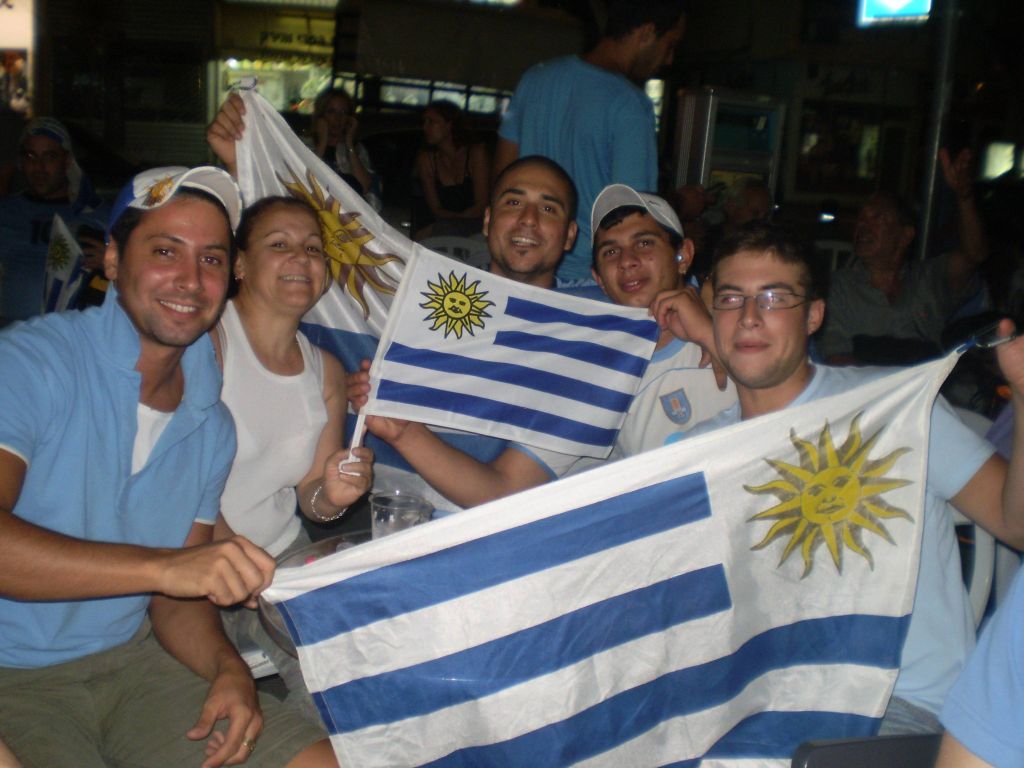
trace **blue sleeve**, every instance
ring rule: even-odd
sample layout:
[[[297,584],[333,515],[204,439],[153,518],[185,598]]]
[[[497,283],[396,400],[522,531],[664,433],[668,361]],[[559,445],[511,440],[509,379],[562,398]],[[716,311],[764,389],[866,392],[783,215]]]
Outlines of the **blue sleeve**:
[[[48,425],[58,420],[57,405],[62,399],[52,390],[62,378],[53,371],[40,339],[11,333],[0,336],[0,409],[0,447],[17,455],[30,466],[35,448],[42,440]]]
[[[611,177],[610,182],[626,184],[640,191],[657,192],[658,161],[653,107],[644,94],[630,94],[630,101],[621,109],[612,110],[610,117],[612,134],[614,138]]]
[[[508,108],[502,119],[498,133],[501,138],[516,144],[521,144],[522,128],[522,105],[529,102],[529,94],[531,77],[534,70],[530,69],[523,75],[510,100]]]
[[[235,425],[228,409],[221,402],[216,407],[220,413],[213,417],[219,422],[215,439],[211,442],[209,455],[211,456],[210,473],[207,478],[201,501],[195,517],[196,522],[214,524],[220,509],[220,499],[234,460],[237,447]]]
[[[975,650],[950,692],[942,711],[941,720],[946,729],[972,753],[994,766],[1024,765],[1024,731],[1020,726],[1021,713],[1024,709],[1024,676],[1022,672],[1022,657],[1024,649],[1024,570],[1020,570],[1016,576],[1009,594],[982,634]]]
[[[993,444],[1000,455],[1009,460],[1012,450],[1012,442],[1015,425],[1015,419],[1012,404],[1008,403],[996,418],[986,436],[989,442]]]
[[[984,437],[977,434],[962,422],[944,398],[939,395],[932,410],[929,442],[927,483],[929,490],[942,499],[949,500],[958,494],[996,450]]]

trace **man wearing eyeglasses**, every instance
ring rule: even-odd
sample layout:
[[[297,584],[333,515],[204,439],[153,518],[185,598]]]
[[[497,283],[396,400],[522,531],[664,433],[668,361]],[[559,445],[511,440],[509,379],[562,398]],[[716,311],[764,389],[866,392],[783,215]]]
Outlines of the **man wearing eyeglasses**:
[[[942,732],[937,717],[945,697],[974,642],[974,626],[960,572],[957,547],[949,504],[1011,546],[1024,545],[1024,460],[1011,456],[1010,468],[988,443],[966,427],[940,396],[933,407],[929,440],[923,535],[914,608],[894,690],[879,733]],[[843,368],[812,364],[808,357],[808,339],[821,325],[826,307],[814,283],[805,247],[788,232],[776,225],[757,222],[746,225],[720,243],[711,274],[714,291],[712,317],[716,352],[736,385],[739,402],[687,434],[696,434],[842,392],[888,372],[881,368]],[[1024,405],[1024,338],[998,347],[999,363],[1013,390],[1014,408]],[[1005,320],[999,329],[1003,337],[1012,333],[1013,324]],[[671,309],[671,300],[656,308],[659,317]],[[1015,439],[1024,440],[1022,427]]]

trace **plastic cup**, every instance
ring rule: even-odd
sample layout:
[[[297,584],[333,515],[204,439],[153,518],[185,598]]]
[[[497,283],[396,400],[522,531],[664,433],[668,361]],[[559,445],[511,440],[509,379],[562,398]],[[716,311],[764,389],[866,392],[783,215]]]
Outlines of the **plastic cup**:
[[[432,510],[432,506],[421,497],[414,494],[392,493],[375,493],[370,496],[372,538],[377,539],[408,528],[429,520]]]

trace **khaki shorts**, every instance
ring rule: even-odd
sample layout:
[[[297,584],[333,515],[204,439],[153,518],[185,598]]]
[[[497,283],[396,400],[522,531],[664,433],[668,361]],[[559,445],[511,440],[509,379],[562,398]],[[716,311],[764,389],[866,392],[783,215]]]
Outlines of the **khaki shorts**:
[[[158,768],[199,766],[204,760],[206,740],[193,741],[183,735],[196,723],[208,690],[208,683],[174,660],[154,639],[147,624],[130,642],[116,648],[59,665],[36,669],[0,668],[0,738],[17,755],[25,768]],[[306,747],[326,737],[326,733],[268,695],[259,696],[265,723],[257,747],[245,765],[281,768]],[[216,727],[226,729],[227,721],[220,721]]]

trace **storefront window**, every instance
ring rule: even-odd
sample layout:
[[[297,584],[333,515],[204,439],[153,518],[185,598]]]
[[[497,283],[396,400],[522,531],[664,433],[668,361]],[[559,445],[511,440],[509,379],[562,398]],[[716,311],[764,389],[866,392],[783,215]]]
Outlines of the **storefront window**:
[[[469,97],[469,102],[468,111],[485,114],[496,114],[504,112],[509,100],[509,96],[499,91],[487,91],[483,89],[475,90]]]
[[[219,63],[218,84],[220,90],[218,103],[224,100],[232,87],[247,77],[257,77],[259,91],[278,111],[311,114],[313,101],[318,93],[329,85],[331,77],[330,63],[322,62],[230,58]]]

